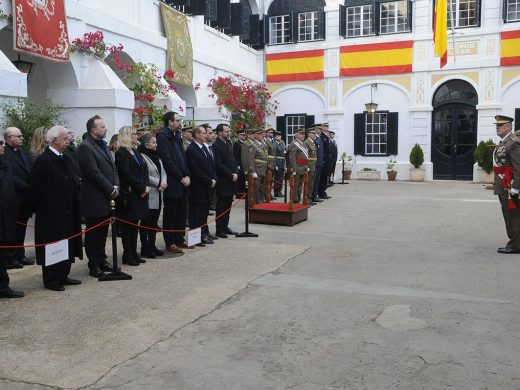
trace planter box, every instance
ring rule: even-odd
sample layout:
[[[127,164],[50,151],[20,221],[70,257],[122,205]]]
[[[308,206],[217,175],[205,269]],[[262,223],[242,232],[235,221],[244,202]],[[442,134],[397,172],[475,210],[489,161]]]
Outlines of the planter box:
[[[425,178],[425,169],[421,168],[411,168],[410,171],[410,181],[415,182],[423,182]]]
[[[487,184],[491,184],[494,183],[494,176],[493,172],[489,173],[489,174],[484,170],[482,168],[478,167],[477,171],[479,176],[479,182]]]
[[[375,170],[377,171],[357,171],[356,175],[358,180],[378,181],[381,180],[381,175],[380,171]]]

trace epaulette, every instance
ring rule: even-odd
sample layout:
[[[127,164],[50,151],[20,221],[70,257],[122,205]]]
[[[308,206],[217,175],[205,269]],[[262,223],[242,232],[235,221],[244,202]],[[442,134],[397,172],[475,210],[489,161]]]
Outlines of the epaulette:
[[[513,135],[511,137],[511,141],[514,142],[520,143],[520,130],[516,130],[518,131],[515,131]]]

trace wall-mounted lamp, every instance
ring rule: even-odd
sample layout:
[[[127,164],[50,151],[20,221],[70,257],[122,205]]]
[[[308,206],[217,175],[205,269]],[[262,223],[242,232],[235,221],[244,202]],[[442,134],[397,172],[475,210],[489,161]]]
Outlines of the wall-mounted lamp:
[[[23,73],[27,74],[27,79],[29,79],[29,78],[32,73],[34,63],[28,61],[24,61],[20,59],[20,55],[19,53],[17,59],[12,61],[12,62],[19,71]]]
[[[370,103],[365,103],[366,111],[371,114],[377,111],[378,104],[373,102],[373,99],[372,92],[375,88],[377,91],[377,83],[374,83],[370,85],[370,98],[371,96]]]

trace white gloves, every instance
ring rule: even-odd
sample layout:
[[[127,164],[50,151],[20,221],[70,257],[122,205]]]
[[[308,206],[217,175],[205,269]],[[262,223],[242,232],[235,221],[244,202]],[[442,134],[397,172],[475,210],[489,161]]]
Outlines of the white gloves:
[[[256,172],[255,171],[252,175],[253,178],[256,179],[258,178],[258,176]]]
[[[520,193],[520,190],[515,188],[511,188],[510,193],[512,195],[516,195]]]

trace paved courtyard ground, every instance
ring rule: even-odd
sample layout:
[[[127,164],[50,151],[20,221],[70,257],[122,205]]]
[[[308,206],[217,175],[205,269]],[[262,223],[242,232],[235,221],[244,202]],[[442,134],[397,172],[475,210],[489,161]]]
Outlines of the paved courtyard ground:
[[[101,283],[87,276],[86,261],[76,262],[71,276],[84,281],[60,294],[42,289],[40,267],[33,266],[11,272],[12,286],[26,291],[23,300],[0,300],[0,390],[55,389],[290,389],[294,390],[463,389],[520,389],[520,276],[520,255],[497,255],[496,248],[505,244],[505,231],[497,199],[481,185],[467,182],[438,181],[429,183],[352,181],[349,185],[335,185],[330,191],[331,199],[310,209],[309,220],[293,227],[250,225],[260,238],[232,238],[190,251],[184,257],[154,259],[139,267],[124,268],[135,277],[132,281]],[[232,228],[243,231],[242,206],[233,210]]]

